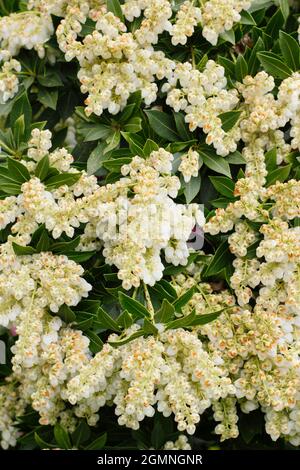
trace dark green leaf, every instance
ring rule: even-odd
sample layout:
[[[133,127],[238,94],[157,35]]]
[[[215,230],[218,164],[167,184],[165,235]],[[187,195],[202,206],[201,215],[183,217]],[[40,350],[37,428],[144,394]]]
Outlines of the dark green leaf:
[[[13,245],[13,249],[16,255],[19,256],[27,255],[31,255],[36,253],[36,250],[33,248],[29,246],[22,246],[17,244],[13,242],[12,245]]]
[[[242,55],[239,55],[236,61],[235,66],[235,72],[236,80],[239,80],[237,81],[242,82],[243,78],[248,74],[248,66],[246,61]]]
[[[103,326],[105,328],[116,332],[120,332],[121,331],[117,323],[103,308],[99,307],[97,315],[98,320]]]
[[[50,247],[50,239],[46,230],[45,229],[42,233],[40,238],[36,246],[36,248],[37,252],[48,251]]]
[[[155,327],[153,323],[146,318],[145,317],[143,325],[143,329],[146,335],[147,334],[157,335],[158,331],[156,327]]]
[[[203,274],[205,278],[210,277],[216,275],[224,268],[226,268],[227,264],[230,264],[232,260],[231,254],[230,254],[227,240],[220,244],[215,253],[213,257]]]
[[[252,25],[256,25],[256,23],[253,17],[248,11],[244,10],[240,12],[241,20],[240,19],[241,24]]]
[[[63,185],[71,186],[75,184],[80,178],[81,177],[81,173],[64,173],[48,178],[45,183],[47,188],[48,189],[52,190],[57,188]]]
[[[195,288],[194,286],[189,289],[183,294],[175,300],[172,304],[176,312],[177,313],[181,313],[182,307],[183,307],[187,304],[194,294],[195,292]]]
[[[229,132],[234,126],[238,121],[240,117],[241,113],[241,111],[235,110],[237,111],[232,111],[223,113],[218,116],[221,119],[222,123],[222,127],[225,132]]]
[[[86,447],[85,450],[101,450],[105,446],[107,438],[107,434],[105,433],[104,433]]]
[[[143,148],[143,153],[145,156],[149,156],[153,151],[157,151],[159,148],[159,147],[153,140],[149,139],[148,138]]]
[[[235,183],[229,178],[222,176],[209,176],[210,180],[217,191],[222,195],[228,198],[233,198],[234,196],[233,192],[234,194]]]
[[[58,97],[58,91],[56,90],[50,90],[46,88],[40,88],[37,97],[39,102],[43,104],[46,108],[48,107],[54,110],[56,110]]]
[[[121,346],[130,342],[144,335],[145,333],[143,329],[140,329],[131,335],[117,341],[109,342],[111,345],[116,347]]]
[[[108,126],[103,124],[95,124],[91,125],[88,125],[81,130],[84,135],[84,142],[87,142],[96,140],[105,139],[112,133],[112,129]]]
[[[116,16],[120,18],[120,20],[124,22],[124,19],[122,11],[119,0],[107,0],[107,10],[110,11]]]
[[[59,309],[57,313],[57,317],[58,315],[64,322],[69,323],[76,321],[76,316],[74,312],[70,309],[70,307],[65,304],[63,304]]]
[[[286,181],[289,176],[292,167],[292,163],[283,167],[280,167],[270,172],[267,177],[267,181],[266,186],[268,187],[272,185],[277,181],[282,182]]]
[[[149,317],[150,315],[148,311],[145,306],[138,301],[128,296],[122,292],[119,292],[119,296],[118,294],[120,304],[123,309],[128,311],[130,313],[129,314],[133,315],[134,319],[144,318],[145,317]]]
[[[95,173],[102,167],[103,161],[107,160],[107,155],[104,155],[104,150],[106,146],[106,142],[99,142],[97,146],[91,153],[88,159],[87,164],[87,171],[88,175],[91,175]]]
[[[164,139],[169,142],[173,142],[180,141],[180,137],[174,130],[176,127],[173,118],[169,115],[161,111],[155,110],[147,110],[145,112],[148,118],[150,126],[156,133],[158,135]]]
[[[63,428],[60,424],[56,424],[54,428],[54,436],[58,445],[61,449],[71,449],[72,447],[71,441],[69,436],[68,434]]]
[[[192,177],[190,181],[187,183],[185,183],[184,190],[185,199],[187,204],[189,204],[196,197],[200,190],[201,186],[201,177],[199,176],[197,177]]]
[[[156,323],[167,323],[174,319],[175,310],[174,306],[166,299],[164,299],[160,308],[156,313],[155,315],[155,319]]]
[[[280,31],[279,36],[279,43],[282,54],[286,64],[294,71],[300,70],[300,48],[299,44],[292,36],[288,34],[283,31]]]
[[[263,67],[266,71],[275,77],[277,77],[283,79],[287,78],[292,74],[292,70],[281,60],[274,54],[270,52],[259,52],[258,51],[257,56]]]
[[[227,161],[222,157],[218,156],[215,152],[208,148],[208,149],[204,148],[206,149],[199,149],[199,154],[202,158],[205,165],[209,168],[217,173],[219,173],[229,177],[231,177],[230,167]]]
[[[91,331],[86,331],[85,334],[89,339],[90,341],[89,347],[92,352],[92,353],[96,354],[97,352],[101,351],[102,347],[103,347],[103,343],[99,336],[95,333]]]
[[[83,419],[72,434],[72,440],[74,444],[74,445],[77,449],[80,445],[90,439],[91,431],[87,424]]]
[[[125,309],[119,316],[116,321],[122,327],[126,329],[130,327],[133,323],[133,319],[129,313]]]
[[[28,169],[21,163],[17,160],[11,159],[13,158],[9,158],[7,159],[8,165],[8,171],[10,176],[17,182],[21,184],[29,180],[30,180],[30,175]]]
[[[36,178],[37,177],[42,181],[47,177],[49,169],[49,159],[48,155],[45,155],[38,163],[36,167],[35,174]]]
[[[184,114],[179,112],[173,112],[173,115],[176,127],[177,132],[179,136],[184,142],[193,139],[193,135],[189,130],[187,124],[186,125]]]

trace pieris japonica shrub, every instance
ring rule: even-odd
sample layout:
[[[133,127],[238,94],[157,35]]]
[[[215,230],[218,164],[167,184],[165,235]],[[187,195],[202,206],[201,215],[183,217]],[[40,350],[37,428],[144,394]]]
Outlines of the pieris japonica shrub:
[[[238,0],[1,0],[0,5],[0,150],[0,305],[1,345],[0,428],[2,448],[124,449],[293,448],[300,444],[300,39],[299,1]]]

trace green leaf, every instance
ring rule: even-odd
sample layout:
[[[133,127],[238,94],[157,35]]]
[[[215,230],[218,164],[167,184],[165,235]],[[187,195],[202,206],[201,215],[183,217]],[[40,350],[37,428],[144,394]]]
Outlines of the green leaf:
[[[30,180],[30,175],[28,169],[21,163],[17,160],[15,160],[11,158],[7,158],[9,175],[17,182],[21,184],[22,184],[27,181]]]
[[[24,115],[25,129],[29,129],[31,123],[32,117],[32,109],[26,91],[21,94],[21,96],[14,102],[10,115],[10,123],[11,127],[13,127],[15,123],[20,116]]]
[[[88,260],[93,256],[94,256],[96,252],[94,251],[88,251],[84,252],[67,252],[66,255],[69,259],[74,261],[77,263],[82,263]]]
[[[221,310],[214,312],[206,314],[198,315],[196,315],[195,319],[191,321],[190,326],[201,326],[211,322],[215,320],[223,313],[225,309],[221,309]]]
[[[195,292],[195,288],[194,286],[189,289],[183,294],[175,300],[172,304],[176,312],[177,313],[181,313],[182,307],[184,307],[189,301],[193,296]]]
[[[116,119],[121,123],[125,123],[130,119],[136,108],[136,103],[130,103],[132,104],[127,104],[121,113],[117,117]]]
[[[204,72],[202,71],[204,70],[209,59],[207,54],[204,54],[200,60],[197,64],[197,68],[200,72]]]
[[[43,449],[49,449],[54,448],[57,446],[49,443],[48,443],[41,438],[36,431],[35,433],[34,431],[34,435],[35,441],[40,448]]]
[[[151,321],[150,321],[146,318],[145,317],[143,325],[143,329],[146,335],[147,334],[157,335],[158,331],[158,330]]]
[[[106,141],[108,144],[105,149],[104,151],[104,155],[105,154],[113,150],[117,147],[119,146],[120,142],[121,134],[119,130],[117,130],[109,136],[106,140]]]
[[[91,430],[87,424],[83,419],[72,434],[72,443],[73,441],[75,447],[78,448],[80,444],[81,444],[89,440],[91,434]]]
[[[39,178],[42,182],[47,177],[50,165],[48,155],[45,155],[38,163],[35,170],[35,176]]]
[[[177,132],[179,136],[182,140],[184,142],[193,139],[193,135],[189,130],[187,124],[186,125],[184,114],[179,112],[173,112],[173,115],[176,127]]]
[[[292,163],[288,165],[284,166],[276,169],[272,171],[267,175],[266,182],[266,186],[268,187],[276,183],[276,181],[282,182],[286,181],[289,176],[292,167]]]
[[[91,175],[97,172],[102,166],[104,161],[107,160],[107,155],[104,154],[104,150],[106,146],[106,142],[99,142],[97,146],[91,153],[87,161],[87,171],[88,175]]]
[[[193,310],[191,314],[182,317],[167,323],[166,328],[166,330],[173,329],[182,328],[186,328],[190,326],[195,319],[196,317],[195,310]]]
[[[84,142],[88,142],[96,140],[105,139],[111,134],[112,130],[109,126],[102,124],[98,123],[100,124],[88,125],[87,125],[81,128],[81,131],[84,135]]]
[[[131,335],[117,341],[109,342],[109,344],[116,347],[121,346],[130,342],[144,335],[145,333],[143,329],[140,329]]]
[[[282,54],[286,64],[294,71],[300,70],[300,48],[299,44],[292,36],[288,34],[283,31],[280,31],[279,36],[279,43]]]
[[[201,177],[199,176],[197,177],[192,177],[190,181],[187,183],[185,183],[184,192],[186,203],[189,204],[196,197],[200,190],[201,186]]]
[[[46,88],[40,88],[37,97],[38,101],[43,104],[46,108],[48,107],[54,110],[56,110],[58,97],[58,91],[56,90],[50,90]]]
[[[29,246],[23,246],[19,245],[14,242],[12,243],[13,249],[14,251],[17,256],[31,255],[36,253],[36,250],[33,248]]]
[[[120,132],[129,145],[130,150],[133,155],[136,156],[134,155],[144,156],[143,148],[144,146],[144,142],[143,138],[137,135],[129,133],[124,132]]]
[[[256,25],[256,23],[252,15],[248,11],[244,10],[240,12],[241,19],[240,22],[241,24],[252,25]]]
[[[248,62],[248,68],[249,74],[253,76],[258,72],[260,63],[257,57],[257,53],[261,51],[264,51],[265,47],[264,42],[261,37],[259,37],[254,46],[251,52]]]
[[[148,138],[143,148],[143,153],[145,156],[149,156],[153,151],[157,151],[159,148],[159,147],[153,140],[149,139]]]
[[[103,343],[99,336],[95,333],[91,331],[86,331],[85,334],[89,339],[90,340],[89,347],[92,353],[96,354],[98,352],[102,350],[103,344]]]
[[[155,319],[156,323],[162,323],[164,324],[169,322],[174,319],[175,310],[174,306],[166,299],[163,299],[162,305],[155,315]]]
[[[270,52],[257,52],[257,56],[261,64],[266,71],[275,77],[283,79],[288,78],[292,74],[292,70],[281,60],[274,54]]]
[[[145,306],[138,301],[128,296],[122,292],[119,292],[118,297],[122,308],[132,314],[134,319],[137,319],[146,317],[150,317],[150,313],[148,311]]]
[[[174,130],[176,127],[173,118],[169,115],[161,111],[155,110],[146,110],[145,113],[148,118],[150,126],[156,133],[158,135],[164,139],[169,142],[175,142],[180,141],[180,137]]]
[[[56,189],[57,188],[63,185],[71,186],[75,184],[80,178],[81,177],[81,173],[64,173],[48,178],[45,183],[48,190]]]
[[[122,21],[124,22],[124,18],[120,4],[119,0],[107,0],[107,10],[110,11]]]
[[[25,122],[24,115],[21,115],[15,122],[13,128],[13,132],[16,144],[19,146],[23,139],[25,135]]]
[[[267,8],[274,4],[274,1],[270,0],[254,0],[248,10],[251,13],[262,9]]]
[[[236,80],[239,80],[237,81],[242,82],[243,78],[248,74],[248,66],[246,61],[242,55],[239,55],[236,61],[235,66],[235,72]]]
[[[277,150],[275,146],[274,148],[270,150],[265,154],[265,158],[266,168],[268,172],[269,173],[274,170],[277,169]]]
[[[126,309],[125,311],[120,314],[116,321],[122,327],[126,329],[133,325],[133,319]]]
[[[41,235],[36,247],[37,252],[48,251],[49,251],[50,245],[50,239],[46,230],[44,230]]]
[[[254,437],[263,433],[264,429],[264,422],[263,415],[260,411],[256,410],[250,413],[244,414],[242,413],[239,419],[239,428],[242,439],[244,440],[246,444],[250,444]]]
[[[57,313],[57,317],[58,316],[66,323],[70,323],[76,321],[76,316],[74,312],[70,309],[70,307],[65,304],[63,304],[59,309]]]
[[[226,161],[230,164],[237,165],[245,164],[246,162],[244,158],[240,152],[238,151],[236,151],[230,154],[226,157]]]
[[[102,164],[105,168],[114,173],[120,173],[121,169],[122,166],[130,163],[132,159],[131,157],[123,157],[125,158],[121,158],[106,160],[103,161]]]
[[[272,37],[274,39],[278,38],[279,31],[283,26],[285,21],[282,12],[280,8],[274,13],[274,14],[271,18],[267,24],[265,31],[265,33]]]
[[[233,198],[234,196],[235,183],[229,178],[222,176],[209,176],[209,178],[216,190],[222,195],[228,198]]]
[[[218,156],[215,152],[208,148],[208,149],[204,148],[200,148],[198,151],[199,154],[202,158],[205,165],[209,168],[217,173],[219,173],[229,177],[231,177],[230,167],[227,161],[222,157]]]
[[[279,0],[279,3],[281,11],[285,20],[288,18],[290,13],[289,0]]]
[[[80,242],[80,235],[77,236],[77,237],[73,239],[68,242],[57,242],[52,244],[51,247],[51,251],[55,253],[64,253],[66,254],[75,250],[79,244]],[[81,253],[78,252],[79,256]]]
[[[164,298],[172,302],[177,298],[177,294],[176,291],[169,282],[163,279],[158,282],[156,282],[154,286],[151,289],[157,293],[160,299],[164,299]]]
[[[218,116],[221,119],[222,123],[222,127],[225,132],[229,132],[234,126],[238,121],[240,117],[241,113],[241,111],[235,110],[237,111],[232,111],[223,113]]]
[[[117,323],[103,308],[99,307],[98,311],[97,316],[98,321],[102,324],[104,328],[117,332],[119,332],[121,331]]]
[[[72,447],[71,441],[69,436],[68,434],[63,428],[60,424],[56,424],[54,428],[54,436],[58,445],[61,449],[71,449]]]
[[[139,117],[132,117],[124,126],[124,127],[125,132],[135,133],[139,132],[142,128],[142,119]]]
[[[224,242],[220,244],[215,253],[213,257],[207,267],[203,273],[203,277],[207,278],[210,277],[217,275],[223,268],[227,268],[225,267],[232,262],[232,257],[230,253],[227,240],[224,241]]]
[[[85,450],[101,450],[105,446],[107,439],[107,435],[108,434],[104,433],[86,447]]]
[[[225,57],[221,56],[218,57],[218,62],[225,70],[226,74],[233,78],[235,77],[235,65],[232,61]]]
[[[220,36],[224,41],[229,42],[234,45],[235,45],[235,33],[233,29],[226,31],[221,34],[220,35]]]
[[[48,88],[55,87],[63,86],[63,83],[58,72],[56,70],[52,69],[47,69],[44,74],[38,76],[38,80],[41,85]]]

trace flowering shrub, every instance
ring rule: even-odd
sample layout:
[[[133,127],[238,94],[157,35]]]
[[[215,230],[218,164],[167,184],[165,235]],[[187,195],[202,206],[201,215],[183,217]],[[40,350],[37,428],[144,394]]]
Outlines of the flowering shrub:
[[[300,49],[299,2],[284,0],[85,0],[0,1],[0,148],[0,336],[6,355],[1,359],[0,428],[2,448],[32,449],[39,448],[111,449],[292,448],[300,445]]]

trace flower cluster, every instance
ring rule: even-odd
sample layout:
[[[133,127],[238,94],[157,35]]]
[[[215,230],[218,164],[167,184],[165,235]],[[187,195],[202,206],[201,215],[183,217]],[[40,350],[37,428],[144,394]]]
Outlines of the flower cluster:
[[[208,145],[213,144],[216,149],[218,154],[224,156],[236,150],[240,135],[239,127],[235,126],[230,132],[226,133],[222,127],[222,121],[219,115],[226,112],[233,110],[239,102],[237,91],[233,89],[226,90],[227,81],[224,75],[224,68],[210,59],[207,63],[203,72],[195,69],[190,62],[176,64],[175,68],[170,79],[162,88],[167,94],[166,103],[177,112],[183,110],[186,114],[185,120],[189,125],[190,130],[192,131],[199,127],[207,134],[206,141]]]
[[[18,54],[21,48],[31,49],[34,48],[42,59],[45,53],[44,45],[50,38],[54,31],[51,17],[52,16],[35,11],[25,11],[18,13],[14,13],[9,16],[4,17],[0,19],[0,42],[2,48],[9,51],[12,56],[14,56]]]

